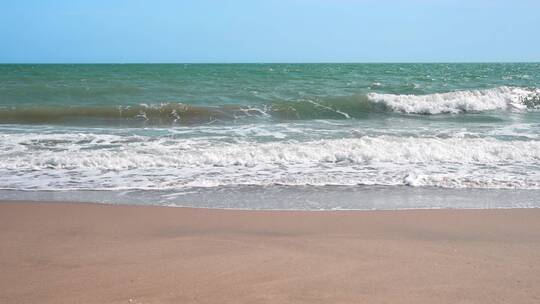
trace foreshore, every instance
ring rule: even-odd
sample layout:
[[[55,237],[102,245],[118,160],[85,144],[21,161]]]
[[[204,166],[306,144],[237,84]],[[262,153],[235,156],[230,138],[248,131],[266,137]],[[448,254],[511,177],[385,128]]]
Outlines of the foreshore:
[[[64,203],[0,202],[0,303],[448,303],[540,303],[540,209],[474,210],[344,211],[252,211]]]

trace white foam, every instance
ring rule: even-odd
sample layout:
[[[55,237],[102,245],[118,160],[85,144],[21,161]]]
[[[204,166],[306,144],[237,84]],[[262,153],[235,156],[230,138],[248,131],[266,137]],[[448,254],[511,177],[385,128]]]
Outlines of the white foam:
[[[540,142],[535,140],[499,140],[493,137],[480,138],[466,137],[408,137],[384,135],[355,138],[310,140],[304,141],[293,140],[266,142],[256,142],[245,139],[238,139],[233,142],[212,138],[182,138],[131,136],[106,134],[33,134],[4,134],[0,136],[0,188],[9,189],[58,190],[78,189],[107,190],[132,189],[177,189],[189,187],[210,187],[226,185],[264,185],[273,184],[296,185],[390,185],[433,186],[455,188],[499,188],[540,189]]]
[[[529,98],[538,98],[540,94],[539,88],[534,90],[515,87],[502,86],[497,88],[481,90],[470,90],[442,93],[423,95],[403,95],[389,94],[369,93],[368,98],[373,102],[382,104],[394,111],[406,113],[431,114],[473,112],[496,110],[523,110],[527,108],[525,100]]]

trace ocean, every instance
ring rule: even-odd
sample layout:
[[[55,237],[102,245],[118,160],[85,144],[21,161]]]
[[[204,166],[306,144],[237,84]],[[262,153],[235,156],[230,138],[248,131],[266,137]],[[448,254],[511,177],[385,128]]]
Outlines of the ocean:
[[[540,207],[540,63],[465,64],[148,64],[52,65],[0,65],[0,199],[58,200],[218,208],[323,210],[334,209],[498,208]]]

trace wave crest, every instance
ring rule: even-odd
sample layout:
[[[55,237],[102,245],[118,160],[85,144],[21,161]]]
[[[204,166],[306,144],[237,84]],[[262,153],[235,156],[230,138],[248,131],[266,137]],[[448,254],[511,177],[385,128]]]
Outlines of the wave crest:
[[[481,90],[471,90],[423,95],[401,95],[389,94],[369,93],[368,98],[373,102],[382,104],[392,111],[405,113],[426,114],[458,113],[467,112],[477,112],[497,110],[523,110],[529,108],[536,108],[540,107],[540,90],[515,87],[502,86],[497,88]]]

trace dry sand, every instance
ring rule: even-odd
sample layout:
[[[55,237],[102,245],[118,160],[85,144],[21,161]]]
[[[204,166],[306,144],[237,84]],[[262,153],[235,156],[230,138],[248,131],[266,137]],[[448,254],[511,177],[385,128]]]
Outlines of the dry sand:
[[[491,303],[540,303],[540,209],[488,210],[453,210],[352,212],[323,212],[237,211],[58,203],[0,203],[0,303]]]

